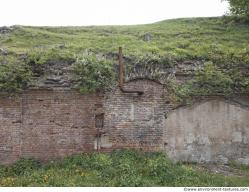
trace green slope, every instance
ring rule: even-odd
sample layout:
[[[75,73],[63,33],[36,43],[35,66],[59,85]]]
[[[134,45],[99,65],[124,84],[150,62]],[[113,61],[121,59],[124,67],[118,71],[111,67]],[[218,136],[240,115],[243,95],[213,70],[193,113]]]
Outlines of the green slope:
[[[203,86],[194,91],[194,93],[208,94],[244,92],[248,92],[249,88],[249,25],[246,23],[234,22],[230,17],[216,17],[214,18],[196,18],[168,20],[146,25],[124,26],[99,26],[77,27],[43,27],[15,26],[11,32],[6,34],[0,34],[0,64],[0,86],[0,91],[11,93],[25,89],[28,85],[33,76],[41,76],[50,61],[56,61],[68,64],[73,66],[75,74],[81,79],[80,85],[80,89],[86,91],[93,91],[104,86],[103,81],[109,77],[113,80],[114,73],[111,69],[119,46],[123,46],[124,54],[131,64],[137,63],[144,64],[151,67],[157,65],[171,67],[184,60],[197,61],[202,64],[209,62],[203,71],[197,73],[198,77],[185,88],[181,88],[180,92],[189,95],[189,91],[194,87],[198,87],[192,84],[209,84],[207,87]],[[144,41],[146,33],[152,37],[149,41]],[[105,56],[100,59],[100,55]],[[215,91],[211,90],[215,86]]]
[[[249,45],[249,29],[248,25],[226,23],[220,18],[195,18],[191,19],[182,19],[168,20],[152,24],[132,26],[101,26],[79,27],[28,27],[20,26],[12,33],[8,36],[0,37],[0,46],[16,53],[25,53],[33,49],[49,49],[53,48],[64,51],[69,51],[74,53],[78,53],[90,49],[95,52],[108,53],[117,51],[117,47],[122,46],[126,55],[133,55],[149,53],[154,53],[162,55],[168,55],[180,58],[209,58],[213,52],[221,54],[228,54],[232,53],[236,55],[241,55],[248,53]],[[152,35],[152,40],[148,42],[143,40],[143,36],[148,33]]]

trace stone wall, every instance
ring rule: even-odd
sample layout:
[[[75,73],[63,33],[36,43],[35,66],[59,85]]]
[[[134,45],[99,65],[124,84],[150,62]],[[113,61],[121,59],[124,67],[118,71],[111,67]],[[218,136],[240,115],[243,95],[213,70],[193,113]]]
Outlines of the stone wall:
[[[173,160],[201,162],[216,162],[227,163],[232,160],[240,162],[240,163],[249,164],[249,107],[244,107],[238,104],[217,98],[194,104],[193,106],[180,108],[170,113],[165,123],[165,129],[164,142],[166,143],[165,148],[166,152]]]

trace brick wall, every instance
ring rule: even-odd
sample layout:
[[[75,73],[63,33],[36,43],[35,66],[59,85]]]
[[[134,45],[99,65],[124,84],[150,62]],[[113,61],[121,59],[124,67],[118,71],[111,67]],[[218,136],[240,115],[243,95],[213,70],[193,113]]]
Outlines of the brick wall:
[[[144,91],[143,95],[132,94],[128,93],[122,93],[118,87],[112,92],[106,93],[105,99],[101,94],[82,94],[72,91],[30,90],[24,93],[17,99],[12,99],[0,98],[0,163],[5,164],[11,163],[24,156],[38,159],[44,161],[55,159],[74,153],[91,152],[96,150],[109,151],[116,148],[137,148],[145,150],[160,150],[163,145],[162,140],[166,108],[167,109],[164,90],[162,85],[156,82],[148,80],[135,80],[126,84],[125,88],[131,90],[139,90]]]
[[[0,163],[4,164],[9,163],[16,161],[19,157],[20,153],[20,145],[21,141],[20,141],[21,119],[21,104],[20,99],[10,98],[6,98],[4,99],[0,99]]]
[[[133,93],[122,93],[118,87],[112,92],[106,95],[104,106],[105,115],[103,132],[105,136],[109,136],[109,141],[112,145],[112,148],[136,148],[150,151],[154,150],[158,150],[162,149],[163,145],[162,139],[164,127],[165,113],[169,107],[166,103],[167,101],[165,93],[162,85],[156,82],[148,80],[135,80],[125,84],[125,90],[135,90],[144,91],[144,94],[140,95]]]
[[[206,99],[192,106],[184,107],[171,111],[173,106],[169,101],[167,92],[163,85],[154,81],[143,79],[138,79],[126,83],[124,89],[129,90],[143,91],[142,96],[135,93],[123,93],[118,87],[104,95],[98,93],[86,94],[79,94],[78,92],[62,90],[30,90],[24,93],[18,98],[0,98],[0,164],[9,164],[24,156],[31,157],[44,161],[61,158],[67,155],[84,152],[105,151],[122,148],[134,148],[149,151],[163,150],[174,160],[219,162],[227,162],[232,159],[249,165],[249,138],[248,97],[242,100],[237,99],[234,103],[217,98],[210,100]]]
[[[22,156],[32,157],[44,161],[65,156],[74,153],[79,153],[94,150],[95,124],[94,114],[95,112],[95,106],[102,102],[102,96],[95,94],[86,94],[82,95],[78,93],[70,91],[54,91],[38,90],[36,91],[29,91],[21,96],[21,98],[15,100],[11,99],[0,99],[0,139],[0,162],[4,164],[12,163],[18,158]]]

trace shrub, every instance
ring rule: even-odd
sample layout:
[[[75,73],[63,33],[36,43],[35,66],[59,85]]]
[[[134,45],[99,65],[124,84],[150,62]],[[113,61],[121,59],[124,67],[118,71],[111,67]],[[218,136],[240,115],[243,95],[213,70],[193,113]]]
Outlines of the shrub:
[[[77,81],[76,87],[79,91],[83,93],[86,92],[92,92],[102,90],[104,90],[112,85],[114,81],[115,77],[113,68],[112,63],[104,58],[98,58],[94,55],[86,55],[79,58],[78,58],[73,67],[73,71],[76,77]]]
[[[41,167],[41,163],[38,161],[31,158],[23,158],[19,159],[16,163],[9,167],[10,174],[11,173],[12,173],[16,175],[22,175],[26,172],[30,172],[37,169]]]
[[[103,154],[104,153],[100,154],[92,154],[91,157],[91,168],[97,170],[102,171],[106,169],[108,167],[112,166],[112,160],[108,154]]]
[[[173,82],[170,83],[172,89],[176,96],[177,100],[181,101],[187,99],[192,96],[197,96],[218,95],[228,95],[234,92],[233,88],[234,82],[232,78],[226,73],[218,67],[211,62],[206,62],[203,68],[196,71],[192,80],[190,80],[183,84],[179,85]]]
[[[0,178],[6,176],[7,170],[8,169],[4,166],[0,165]]]
[[[166,156],[162,154],[159,154],[155,156],[152,156],[148,159],[146,164],[148,172],[148,175],[157,179],[159,184],[164,184],[171,183],[175,180],[176,176],[176,166],[168,160]]]
[[[194,91],[192,91],[194,95],[200,95],[219,94],[228,94],[232,92],[232,86],[233,82],[231,78],[220,69],[211,62],[208,62],[204,64],[204,68],[197,71],[194,78],[190,83],[192,84],[193,90]]]
[[[12,59],[11,57],[6,60],[2,59],[2,61],[0,58],[0,94],[6,96],[11,96],[22,91],[23,90],[28,87],[29,83],[31,82],[32,76],[32,72],[29,66],[28,66],[23,62],[13,57]]]
[[[235,15],[243,16],[247,16],[245,17],[249,18],[249,1],[247,0],[227,0],[225,1],[229,1],[228,2],[230,6],[229,8],[231,13]]]

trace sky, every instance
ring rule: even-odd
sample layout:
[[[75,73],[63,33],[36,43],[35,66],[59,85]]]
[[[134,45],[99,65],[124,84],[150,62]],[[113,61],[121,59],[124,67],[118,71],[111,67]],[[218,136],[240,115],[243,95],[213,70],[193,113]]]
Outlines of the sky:
[[[228,8],[227,2],[221,2],[221,0],[2,0],[0,4],[1,8],[0,15],[0,26],[21,25],[44,26],[73,26],[96,25],[126,25],[151,23],[167,19],[189,17],[202,17],[219,16],[223,15],[227,12]]]

